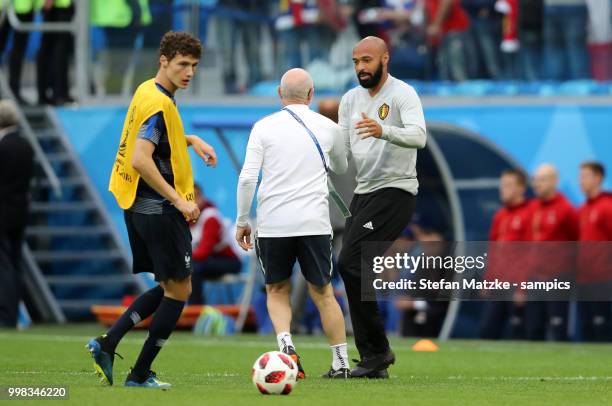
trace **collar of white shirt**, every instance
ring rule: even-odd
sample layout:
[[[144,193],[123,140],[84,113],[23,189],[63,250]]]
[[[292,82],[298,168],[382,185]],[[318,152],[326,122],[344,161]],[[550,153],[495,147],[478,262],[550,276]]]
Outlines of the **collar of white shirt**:
[[[303,110],[310,109],[309,105],[303,104],[290,104],[283,107],[290,108],[292,111],[297,110]]]

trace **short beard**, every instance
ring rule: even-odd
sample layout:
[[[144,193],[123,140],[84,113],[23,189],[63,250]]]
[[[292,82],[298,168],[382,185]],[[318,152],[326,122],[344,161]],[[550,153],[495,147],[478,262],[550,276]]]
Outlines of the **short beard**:
[[[368,89],[376,87],[380,82],[382,78],[383,70],[382,60],[374,74],[370,78],[366,79],[362,79],[358,77],[359,84],[364,88]]]

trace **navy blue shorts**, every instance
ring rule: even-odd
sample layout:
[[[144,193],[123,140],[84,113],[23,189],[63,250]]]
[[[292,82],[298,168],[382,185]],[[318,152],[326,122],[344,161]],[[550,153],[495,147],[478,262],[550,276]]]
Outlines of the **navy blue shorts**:
[[[324,286],[330,283],[333,270],[332,261],[332,239],[330,235],[313,235],[311,236],[279,237],[256,237],[255,242],[255,248],[265,279],[265,284],[275,284],[290,279],[296,259],[299,262],[302,274],[309,283],[318,286]]]
[[[154,215],[142,214],[126,210],[124,216],[133,257],[133,273],[150,272],[154,274],[156,281],[165,282],[169,280],[176,281],[181,281],[191,276],[191,257],[192,253],[191,236],[188,223],[180,212]]]

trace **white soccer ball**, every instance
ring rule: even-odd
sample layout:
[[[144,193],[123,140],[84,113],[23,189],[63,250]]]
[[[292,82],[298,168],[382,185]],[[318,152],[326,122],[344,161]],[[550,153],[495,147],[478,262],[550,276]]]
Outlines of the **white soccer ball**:
[[[256,388],[263,394],[277,394],[288,395],[296,385],[298,369],[296,363],[286,354],[276,351],[271,351],[263,354],[255,361],[252,371],[252,381]]]

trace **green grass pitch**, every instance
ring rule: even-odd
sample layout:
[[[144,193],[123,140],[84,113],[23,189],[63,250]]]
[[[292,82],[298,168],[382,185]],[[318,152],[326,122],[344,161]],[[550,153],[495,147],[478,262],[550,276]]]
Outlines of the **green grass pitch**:
[[[318,377],[330,366],[330,352],[322,337],[293,337],[302,359],[308,378],[300,383],[289,396],[264,396],[259,394],[250,381],[250,370],[255,359],[263,352],[276,349],[276,338],[247,335],[213,338],[196,337],[187,332],[175,332],[152,367],[161,379],[175,385],[168,391],[122,387],[125,376],[137,355],[145,335],[143,331],[130,332],[117,349],[125,358],[115,360],[115,387],[102,386],[93,371],[91,359],[84,348],[87,338],[100,334],[102,327],[91,325],[62,326],[35,327],[23,332],[0,331],[0,386],[65,385],[69,387],[70,403],[78,405],[221,405],[225,406],[266,404],[309,405],[331,404],[338,406],[361,405],[526,405],[612,405],[612,344],[554,344],[517,342],[455,341],[441,343],[439,351],[434,353],[416,353],[411,351],[412,339],[392,339],[392,345],[397,357],[396,365],[390,369],[391,380],[375,380],[328,381]],[[40,404],[35,401],[20,401],[20,404]],[[353,346],[349,351],[354,358],[356,352]]]

